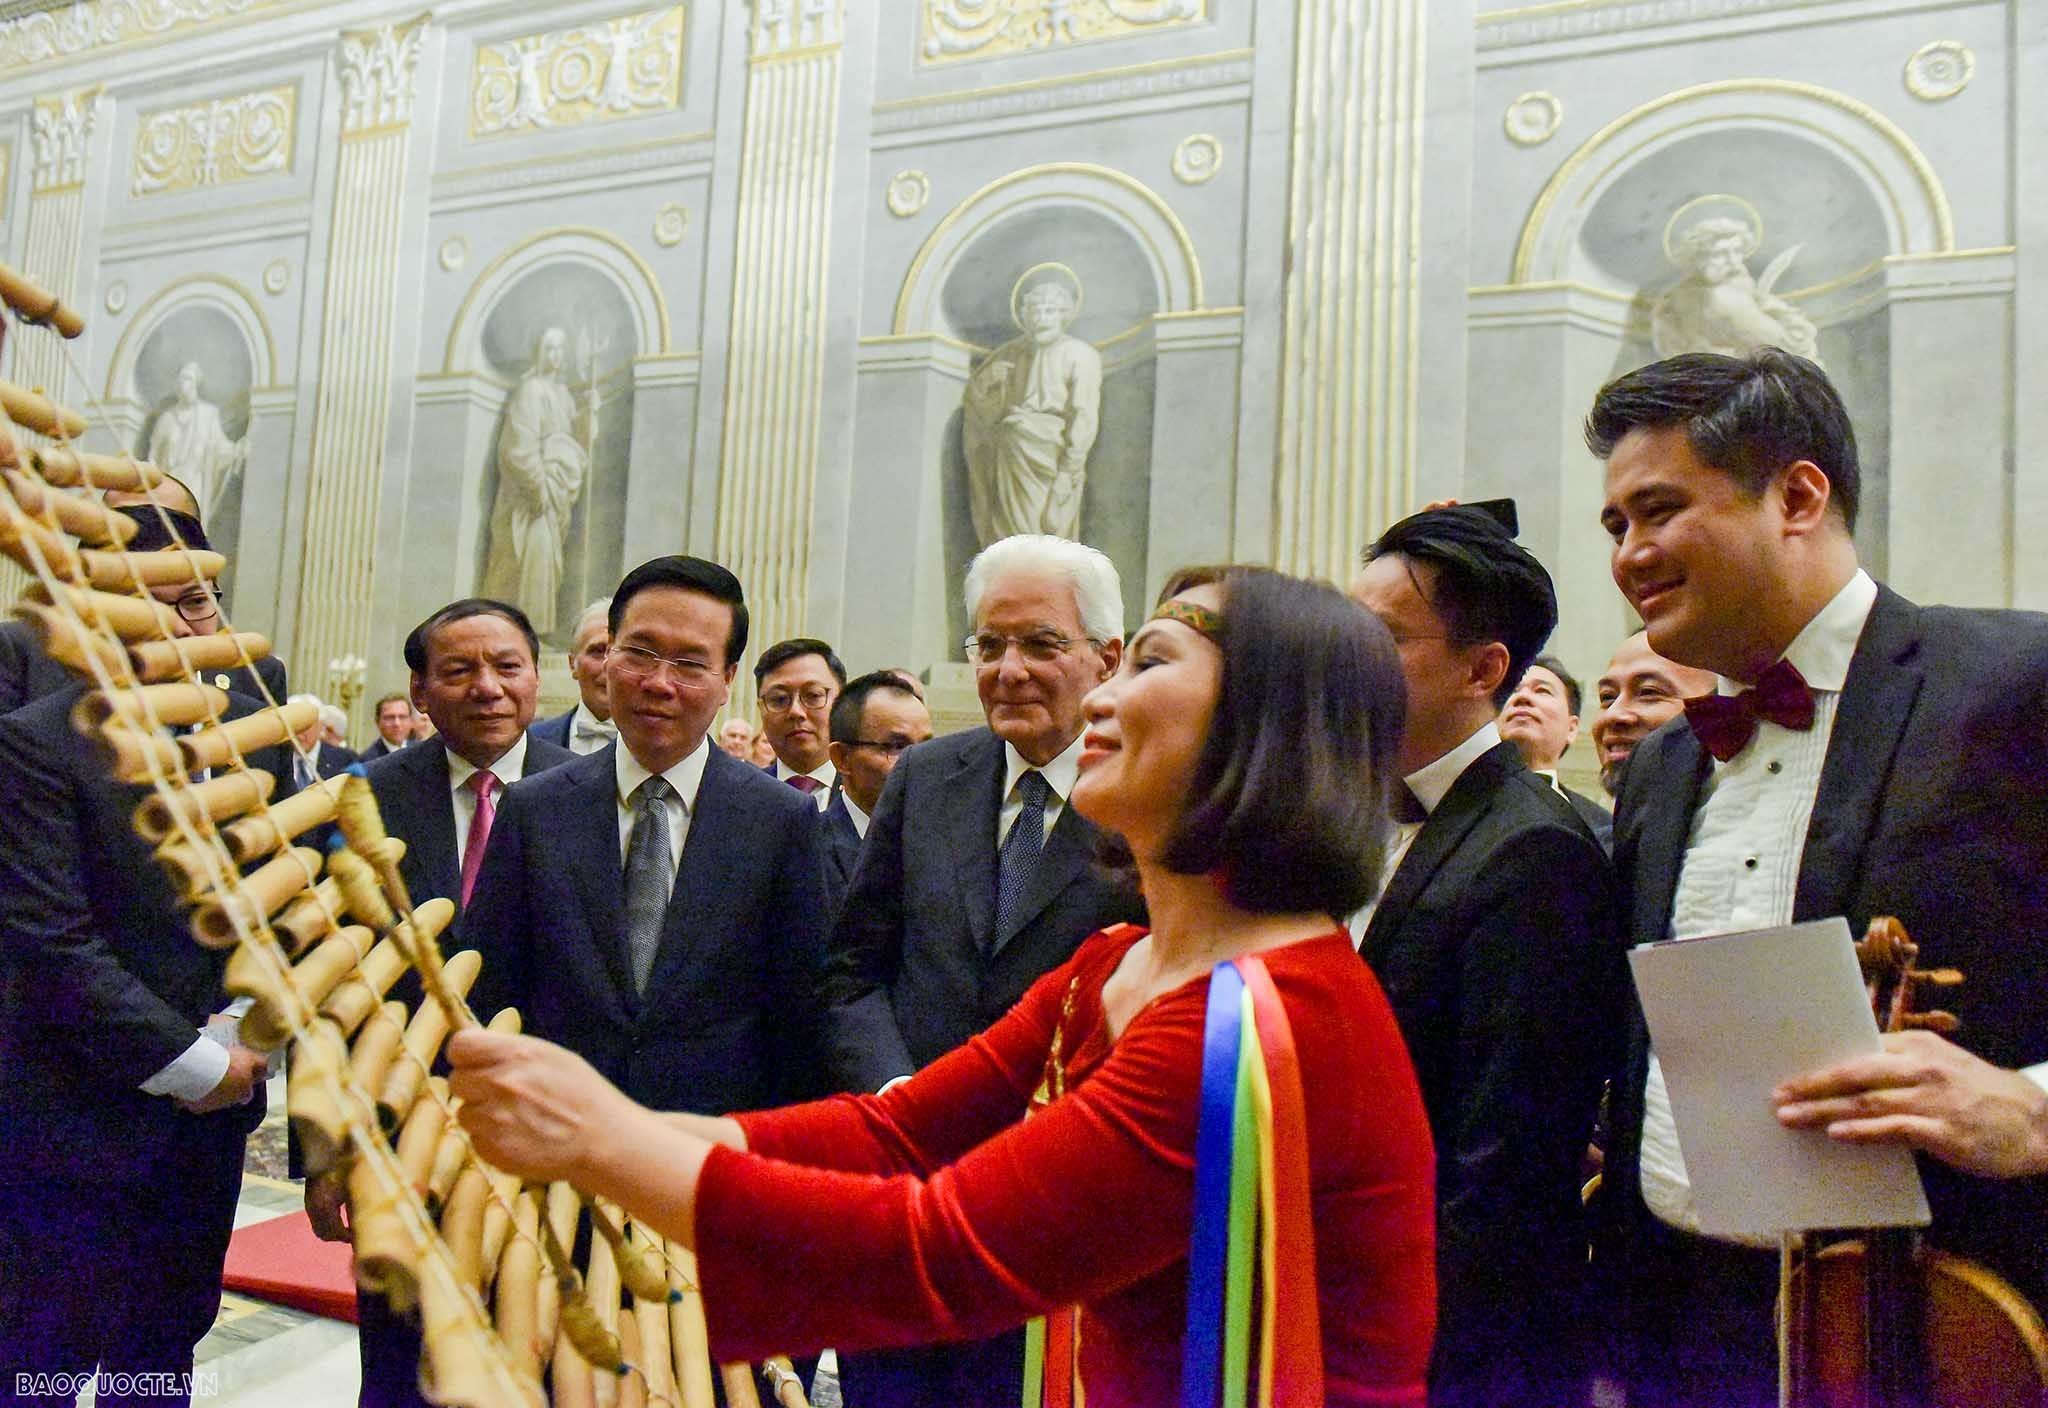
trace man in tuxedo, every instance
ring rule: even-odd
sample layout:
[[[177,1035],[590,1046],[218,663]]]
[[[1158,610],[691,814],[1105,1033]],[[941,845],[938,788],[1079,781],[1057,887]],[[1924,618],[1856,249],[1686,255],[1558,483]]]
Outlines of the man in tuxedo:
[[[829,721],[831,757],[839,782],[824,812],[824,887],[828,915],[837,916],[884,784],[900,756],[908,749],[933,737],[930,716],[922,700],[908,689],[894,671],[873,671],[850,682],[832,705]]]
[[[533,724],[530,731],[533,737],[580,755],[599,751],[614,740],[617,732],[611,721],[609,701],[604,678],[604,662],[609,643],[609,598],[601,598],[587,606],[577,622],[568,659],[571,677],[578,687],[579,701],[575,707],[561,715]]]
[[[820,812],[827,806],[837,775],[829,754],[828,717],[846,677],[845,667],[826,642],[811,638],[796,638],[775,643],[762,653],[753,670],[762,713],[762,733],[775,751],[767,772],[810,796]]]
[[[1121,657],[1123,607],[1116,570],[1100,551],[1050,536],[1019,535],[989,546],[969,565],[964,596],[974,634],[965,643],[989,726],[949,735],[904,753],[882,790],[829,947],[826,994],[833,1073],[844,1088],[871,1092],[952,1050],[1004,1014],[1037,978],[1066,960],[1089,934],[1112,923],[1142,919],[1141,903],[1092,864],[1099,832],[1065,802],[1078,775],[1085,694],[1113,674]],[[1021,1332],[974,1344],[847,1357],[842,1366],[848,1400],[870,1405],[1010,1405],[1021,1393]]]
[[[1584,1372],[1578,1332],[1587,1257],[1578,1175],[1620,1032],[1624,985],[1613,874],[1601,847],[1566,801],[1503,740],[1495,716],[1555,625],[1556,604],[1548,572],[1481,509],[1449,506],[1397,522],[1369,549],[1351,594],[1385,623],[1399,646],[1409,698],[1385,891],[1351,925],[1393,1008],[1414,1062],[1437,1146],[1439,1330],[1430,1388],[1435,1405],[1577,1404]]]
[[[443,896],[467,906],[495,831],[497,814],[515,783],[573,759],[573,753],[528,734],[538,695],[537,640],[528,619],[516,605],[474,597],[445,605],[416,626],[404,642],[404,657],[411,672],[411,702],[436,723],[435,737],[377,758],[365,769],[387,829],[407,842],[399,870],[414,904]],[[424,1403],[418,1392],[418,1331],[376,1296],[363,1295],[358,1309],[362,1408],[416,1408]],[[342,1238],[337,1212],[343,1192],[338,1183],[315,1180],[307,1186],[307,1209],[322,1237]],[[406,974],[392,994],[414,1010],[422,994],[416,978]]]
[[[378,736],[361,754],[361,761],[368,763],[403,749],[411,740],[413,710],[409,697],[401,692],[384,696],[377,703],[374,718]]]
[[[1579,736],[1581,725],[1582,685],[1555,656],[1541,655],[1531,662],[1498,717],[1502,738],[1515,745],[1529,769],[1550,783],[1567,800],[1606,850],[1611,846],[1611,815],[1605,806],[1562,785],[1558,773],[1562,758]]]
[[[771,1106],[819,1091],[813,1007],[818,971],[817,917],[821,912],[816,809],[804,795],[710,745],[707,729],[727,698],[749,626],[741,586],[727,569],[698,558],[673,556],[654,559],[629,572],[613,596],[605,674],[620,741],[515,788],[505,801],[475,895],[460,924],[460,943],[483,950],[482,1007],[519,1006],[529,1032],[575,1049],[635,1099],[655,1108],[714,1114]]]
[[[266,1058],[237,1041],[240,1004],[231,1004],[221,986],[227,954],[193,942],[179,901],[133,825],[134,808],[147,789],[114,783],[69,720],[87,686],[72,681],[0,719],[0,1070],[0,1297],[0,1360],[16,1402],[70,1404],[74,1394],[42,1396],[22,1388],[16,1374],[183,1375],[218,1309],[222,1267],[239,1192],[245,1136],[262,1119]],[[174,631],[188,638],[217,630],[211,591],[186,584],[154,588],[156,598],[179,608]],[[275,798],[291,794],[291,764],[283,748],[269,748],[247,759],[281,779]],[[152,513],[131,545],[139,552],[170,542]],[[184,1403],[182,1386],[121,1401]],[[252,713],[259,702],[231,693],[228,717]],[[186,522],[179,537],[204,549],[197,522]],[[103,1377],[100,1402],[114,1401]]]
[[[2048,857],[2047,616],[1918,606],[1879,585],[1859,566],[1853,534],[1860,484],[1854,432],[1838,394],[1815,364],[1768,347],[1741,359],[1698,353],[1657,362],[1605,386],[1587,419],[1587,443],[1607,463],[1603,522],[1615,541],[1612,573],[1662,656],[1717,675],[1716,691],[1635,748],[1619,796],[1615,841],[1631,937],[1637,944],[1845,915],[1858,935],[1874,916],[1897,916],[1921,946],[1921,965],[1957,967],[1965,982],[1940,998],[1962,1021],[1952,1043],[1923,1032],[1886,1039],[1891,1054],[1833,1093],[1787,1089],[1782,1116],[1846,1139],[1894,1138],[1932,1150],[1920,1163],[1933,1213],[1929,1242],[1987,1263],[2038,1305],[2048,1303],[2048,1179],[1982,1177],[2005,1170],[1972,1158],[1971,1140],[1947,1141],[1974,1089],[2021,1111],[2033,1100],[2021,1069],[2048,1059]],[[1597,1207],[1598,1249],[1632,1405],[1773,1404],[1776,1254],[1702,1236],[1657,1057],[1638,1012],[1628,1061],[1614,1091],[1612,1152]]]
[[[1716,679],[1711,672],[1692,669],[1658,655],[1649,645],[1646,632],[1639,631],[1622,641],[1595,686],[1598,710],[1589,728],[1598,757],[1603,788],[1611,798],[1619,793],[1624,766],[1637,745],[1658,728],[1683,712],[1684,700],[1714,692]]]

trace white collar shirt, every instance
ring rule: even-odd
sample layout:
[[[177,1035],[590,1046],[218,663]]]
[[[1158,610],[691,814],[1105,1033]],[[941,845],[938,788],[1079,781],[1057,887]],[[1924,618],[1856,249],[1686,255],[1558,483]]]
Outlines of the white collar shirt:
[[[600,751],[616,739],[616,727],[608,721],[598,719],[580,700],[570,721],[566,747],[579,756]]]
[[[456,865],[459,872],[466,854],[469,833],[476,811],[476,796],[467,784],[478,769],[451,749],[444,748],[447,760],[455,828]],[[497,778],[497,792],[494,796],[494,806],[505,789],[522,778],[527,747],[527,736],[522,729],[511,746],[487,769]]]
[[[1764,719],[1748,744],[1727,762],[1716,761],[1702,783],[1674,896],[1668,939],[1684,939],[1784,925],[1791,923],[1803,850],[1844,685],[1858,641],[1877,598],[1877,584],[1861,569],[1802,629],[1782,656],[1800,672],[1814,693],[1815,719],[1810,730],[1794,731]],[[1640,1151],[1642,1192],[1647,1206],[1666,1224],[1697,1234],[1700,1225],[1661,1068],[1652,1052],[1646,1086]],[[1722,677],[1716,691],[1727,696],[1742,692],[1747,686]]]
[[[1469,766],[1502,742],[1497,722],[1490,720],[1460,744],[1402,779],[1426,812],[1432,814]],[[1361,946],[1378,904],[1425,823],[1393,822],[1375,898],[1345,921],[1355,948]]]
[[[662,774],[672,791],[663,804],[667,814],[671,868],[671,888],[680,864],[711,748],[708,739],[700,740],[699,746]],[[620,853],[623,865],[635,817],[635,791],[653,774],[640,763],[623,743],[615,751],[616,800]]]
[[[1006,770],[995,843],[999,851],[1022,809],[1023,801],[1017,785],[1027,771],[1038,771],[1049,785],[1043,812],[1042,838],[1049,838],[1078,779],[1084,733],[1077,735],[1061,753],[1042,767],[1034,767],[1006,740],[1004,745]]]
[[[828,806],[832,789],[837,775],[835,767],[828,758],[816,769],[803,775],[814,780],[820,785],[808,794],[816,807],[821,812]],[[772,765],[771,775],[786,785],[790,785],[790,779],[797,774],[778,758]]]
[[[857,835],[864,839],[871,821],[870,815],[859,806],[842,787],[840,793],[842,804],[853,825]]]

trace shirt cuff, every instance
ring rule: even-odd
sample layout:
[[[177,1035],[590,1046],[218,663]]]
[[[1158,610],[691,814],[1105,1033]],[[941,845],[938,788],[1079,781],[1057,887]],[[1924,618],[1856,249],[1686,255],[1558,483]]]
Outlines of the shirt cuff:
[[[2024,1069],[2021,1073],[2048,1092],[2048,1061]]]
[[[229,1070],[229,1055],[225,1046],[201,1034],[183,1053],[142,1083],[140,1088],[145,1094],[189,1101],[201,1100],[215,1089]]]
[[[877,1096],[884,1095],[897,1086],[911,1079],[911,1075],[906,1074],[893,1077],[881,1085],[876,1092]],[[2037,1075],[2037,1079],[2048,1081],[2048,1074]],[[2048,1067],[2043,1067],[2043,1071],[2048,1073]]]

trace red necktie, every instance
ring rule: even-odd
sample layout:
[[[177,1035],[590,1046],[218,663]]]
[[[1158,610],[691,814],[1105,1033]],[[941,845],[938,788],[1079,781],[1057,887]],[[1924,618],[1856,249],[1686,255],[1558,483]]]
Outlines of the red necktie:
[[[460,879],[460,897],[463,907],[468,904],[482,863],[494,819],[495,807],[493,795],[498,780],[489,770],[478,770],[464,784],[475,794],[476,802],[466,839]]]
[[[1732,696],[1716,693],[1683,701],[1687,719],[1700,741],[1717,760],[1725,763],[1741,752],[1755,735],[1760,721],[1767,720],[1792,731],[1808,731],[1816,721],[1813,692],[1795,666],[1782,659],[1763,673],[1753,689]]]
[[[824,785],[815,778],[807,775],[791,775],[785,779],[789,785],[808,795],[814,793]]]

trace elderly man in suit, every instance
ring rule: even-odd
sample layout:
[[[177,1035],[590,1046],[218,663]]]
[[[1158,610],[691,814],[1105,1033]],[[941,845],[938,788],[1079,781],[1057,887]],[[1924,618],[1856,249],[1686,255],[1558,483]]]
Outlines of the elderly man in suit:
[[[989,726],[946,736],[904,754],[883,788],[829,946],[826,994],[833,1069],[844,1088],[869,1091],[915,1071],[989,1025],[1098,928],[1143,917],[1140,901],[1092,865],[1099,832],[1065,802],[1078,774],[1085,694],[1113,674],[1121,657],[1123,604],[1116,569],[1101,552],[1064,539],[1022,534],[993,544],[975,558],[965,580],[965,605],[974,630],[965,643]],[[844,1367],[849,1401],[878,1405],[1009,1405],[1021,1394],[1021,1333],[977,1344],[853,1357]]]
[[[1922,966],[1956,966],[1966,980],[1940,999],[1962,1022],[1952,1041],[1921,1031],[1886,1038],[1885,1054],[1820,1073],[1787,1073],[1779,1118],[1849,1142],[1892,1140],[1918,1148],[1933,1217],[1928,1242],[1988,1264],[2040,1307],[2048,1294],[2048,1071],[2048,790],[2048,617],[2032,613],[1916,606],[1880,585],[1859,565],[1853,533],[1861,484],[1854,432],[1839,395],[1814,363],[1769,347],[1742,359],[1695,353],[1628,373],[1602,390],[1588,419],[1587,442],[1607,464],[1603,522],[1615,541],[1611,571],[1661,656],[1717,675],[1715,690],[1634,749],[1617,803],[1616,846],[1631,939],[1640,944],[1844,915],[1858,934],[1873,916],[1897,916],[1922,947]],[[1628,1061],[1614,1091],[1610,1158],[1598,1203],[1598,1266],[1608,1283],[1631,1405],[1774,1404],[1776,1255],[1703,1235],[1656,1053],[1638,1012]]]
[[[1561,795],[1528,769],[1495,722],[1499,709],[1555,625],[1557,607],[1548,573],[1493,518],[1473,507],[1428,510],[1394,525],[1371,547],[1351,594],[1386,623],[1399,648],[1410,701],[1384,893],[1352,922],[1364,955],[1387,992],[1416,1068],[1437,1149],[1439,1337],[1431,1374],[1432,1404],[1577,1404],[1585,1369],[1578,1338],[1587,1250],[1578,1174],[1619,1039],[1625,984],[1612,870],[1597,841]]]
[[[529,732],[536,738],[579,755],[600,751],[616,738],[616,730],[611,721],[609,699],[604,676],[604,663],[610,639],[608,616],[610,600],[607,596],[589,604],[578,619],[568,658],[571,677],[579,689],[579,702],[564,714],[533,724]]]
[[[473,901],[460,922],[460,943],[482,949],[481,1007],[519,1006],[529,1032],[575,1049],[635,1099],[657,1108],[714,1114],[772,1106],[819,1089],[812,1004],[818,977],[820,896],[816,808],[804,795],[710,745],[706,731],[725,701],[748,631],[741,586],[727,569],[699,558],[656,558],[630,572],[612,597],[606,676],[619,742],[553,770],[508,794]]]
[[[829,721],[831,758],[839,782],[824,812],[824,882],[828,915],[837,915],[884,785],[900,756],[908,749],[933,737],[930,715],[923,702],[894,671],[884,670],[863,675],[850,682],[833,703]]]
[[[226,954],[194,944],[174,891],[133,826],[134,807],[148,789],[115,783],[71,725],[71,712],[87,687],[72,680],[0,720],[0,1072],[0,1359],[12,1403],[69,1404],[76,1395],[23,1384],[32,1375],[165,1375],[125,1402],[183,1403],[194,1347],[213,1322],[241,1178],[245,1137],[264,1115],[265,1058],[237,1041],[238,1011],[221,988]],[[173,631],[191,637],[218,630],[211,591],[186,584],[153,589],[158,599],[178,608]],[[290,795],[292,768],[287,750],[276,746],[248,758],[280,779],[275,799]],[[169,537],[151,509],[131,545],[138,552],[166,547]],[[253,712],[260,701],[231,692],[228,718]],[[193,547],[206,547],[197,522],[185,519],[178,536]],[[114,1401],[108,1378],[101,1378],[100,1402]]]

